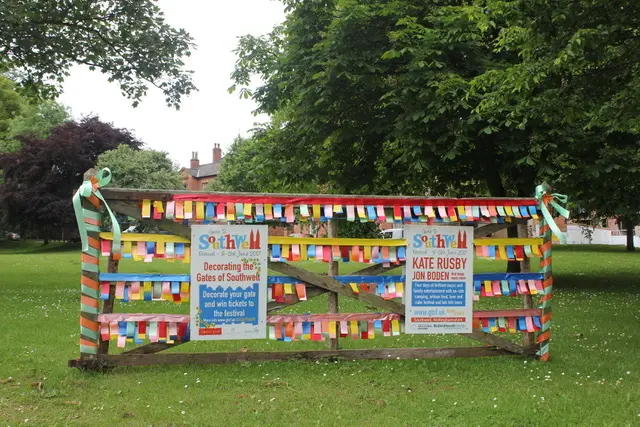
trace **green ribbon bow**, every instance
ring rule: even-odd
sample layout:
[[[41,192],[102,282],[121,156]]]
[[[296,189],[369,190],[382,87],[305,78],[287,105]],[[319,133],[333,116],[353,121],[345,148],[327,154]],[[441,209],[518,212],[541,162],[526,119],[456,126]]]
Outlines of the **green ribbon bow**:
[[[539,206],[545,220],[554,234],[557,236],[561,243],[566,243],[567,239],[565,234],[561,232],[561,231],[555,222],[547,206],[547,203],[551,205],[558,213],[561,216],[568,219],[570,214],[568,210],[558,204],[558,202],[565,204],[569,198],[565,195],[554,193],[549,194],[550,188],[545,182],[543,184],[536,186],[535,197],[539,202]]]
[[[94,231],[99,232],[101,227],[85,223],[84,219],[87,217],[100,221],[100,214],[96,212],[86,210],[82,208],[81,197],[89,198],[92,193],[100,200],[102,201],[108,212],[111,220],[113,236],[112,249],[112,253],[119,253],[120,249],[121,233],[119,225],[115,216],[100,193],[99,188],[108,185],[111,180],[112,176],[111,172],[109,168],[104,168],[95,175],[95,184],[90,180],[85,180],[73,197],[73,204],[82,244],[83,253],[88,250],[88,231]]]

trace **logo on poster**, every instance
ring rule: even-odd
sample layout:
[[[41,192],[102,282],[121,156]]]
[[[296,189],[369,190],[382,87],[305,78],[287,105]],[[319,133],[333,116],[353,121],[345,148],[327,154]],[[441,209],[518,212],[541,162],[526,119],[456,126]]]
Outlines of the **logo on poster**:
[[[415,234],[413,240],[413,248],[419,249],[422,248],[455,249],[467,249],[467,233],[460,231],[456,234],[450,234],[438,233],[433,235],[421,234]]]
[[[218,236],[206,234],[201,234],[198,239],[199,243],[199,250],[206,250],[211,248],[216,249],[224,249],[228,250],[237,249],[261,249],[260,236],[260,230],[251,230],[249,234],[225,234]]]

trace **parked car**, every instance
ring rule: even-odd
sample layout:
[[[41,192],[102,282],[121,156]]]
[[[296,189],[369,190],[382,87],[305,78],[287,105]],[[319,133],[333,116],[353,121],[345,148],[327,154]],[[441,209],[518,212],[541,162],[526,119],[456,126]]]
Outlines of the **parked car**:
[[[383,239],[403,239],[404,237],[404,229],[400,228],[395,228],[397,229],[391,229],[383,230],[379,233]]]
[[[314,238],[314,236],[310,234],[304,233],[291,233],[293,234],[289,234],[288,237],[303,238]]]
[[[20,241],[21,239],[20,235],[16,233],[10,232],[6,232],[6,237],[8,240],[15,241]]]

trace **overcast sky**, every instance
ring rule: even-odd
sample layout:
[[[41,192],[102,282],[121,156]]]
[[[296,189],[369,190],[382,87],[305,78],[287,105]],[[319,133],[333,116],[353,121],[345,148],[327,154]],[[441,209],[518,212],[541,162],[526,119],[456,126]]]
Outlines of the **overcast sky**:
[[[167,107],[160,92],[153,87],[137,108],[132,108],[131,101],[122,96],[117,83],[108,83],[103,74],[89,71],[86,67],[75,67],[65,83],[60,102],[71,108],[74,117],[95,113],[103,120],[133,131],[150,148],[169,152],[172,159],[184,166],[188,165],[192,151],[198,151],[201,163],[211,162],[213,144],[220,143],[224,151],[238,133],[245,135],[256,121],[265,121],[263,117],[254,117],[251,112],[256,108],[251,100],[239,99],[237,93],[229,94],[226,89],[232,84],[230,77],[236,58],[232,51],[237,43],[237,37],[247,34],[259,35],[269,32],[274,26],[284,20],[284,7],[280,2],[271,0],[161,0],[157,2],[164,11],[168,22],[172,26],[185,28],[194,38],[198,47],[187,60],[187,67],[194,71],[194,81],[199,90],[183,100],[180,111]]]

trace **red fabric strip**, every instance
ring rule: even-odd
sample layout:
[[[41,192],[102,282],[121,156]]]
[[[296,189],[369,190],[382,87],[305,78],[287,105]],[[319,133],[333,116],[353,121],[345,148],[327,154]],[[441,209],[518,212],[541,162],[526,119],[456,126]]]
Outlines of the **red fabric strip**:
[[[529,206],[538,204],[534,198],[522,198],[518,199],[510,198],[493,198],[489,199],[481,198],[430,198],[408,197],[389,198],[378,196],[359,196],[347,197],[315,195],[305,196],[295,196],[243,195],[214,194],[193,194],[186,193],[173,195],[172,200],[179,201],[183,200],[225,203],[235,203],[240,201],[244,203],[296,205],[302,204],[339,205],[366,205],[375,206],[382,205],[386,207],[405,206],[492,206]]]

